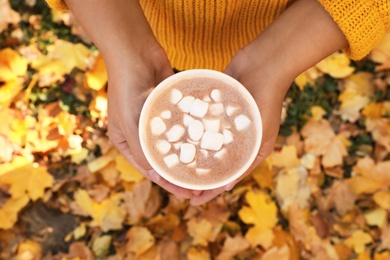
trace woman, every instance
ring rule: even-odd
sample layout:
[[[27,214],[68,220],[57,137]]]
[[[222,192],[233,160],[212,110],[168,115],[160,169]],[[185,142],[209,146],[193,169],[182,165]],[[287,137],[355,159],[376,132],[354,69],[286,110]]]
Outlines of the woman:
[[[82,0],[47,0],[50,6],[59,9],[70,9],[100,51],[106,63],[109,79],[108,101],[109,135],[111,142],[143,175],[162,187],[178,196],[189,198],[194,206],[207,202],[225,190],[231,190],[236,182],[219,189],[197,192],[178,187],[161,178],[147,162],[141,150],[138,137],[138,119],[143,104],[150,90],[164,79],[173,74],[172,67],[181,70],[196,68],[207,68],[223,71],[237,79],[251,92],[261,111],[264,129],[261,149],[251,169],[256,166],[271,153],[278,133],[282,104],[285,94],[295,77],[331,54],[342,49],[353,59],[359,59],[365,56],[381,39],[390,28],[389,17],[390,4],[388,0],[299,0],[295,1],[279,0],[256,1],[252,0],[221,0],[217,1],[195,0],[176,1],[172,0]]]

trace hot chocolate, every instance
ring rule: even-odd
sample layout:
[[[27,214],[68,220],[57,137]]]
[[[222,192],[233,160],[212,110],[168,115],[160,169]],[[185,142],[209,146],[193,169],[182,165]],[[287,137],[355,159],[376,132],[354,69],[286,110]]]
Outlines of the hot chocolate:
[[[261,137],[261,124],[258,109],[250,94],[245,89],[237,87],[237,81],[228,82],[222,78],[228,76],[218,72],[213,72],[224,76],[220,79],[204,76],[198,73],[196,77],[190,76],[180,80],[172,82],[164,87],[157,87],[148,98],[141,114],[140,123],[140,141],[146,157],[155,170],[169,181],[177,185],[193,189],[209,189],[228,184],[244,172],[253,161],[259,149]],[[175,74],[187,73],[191,71]]]

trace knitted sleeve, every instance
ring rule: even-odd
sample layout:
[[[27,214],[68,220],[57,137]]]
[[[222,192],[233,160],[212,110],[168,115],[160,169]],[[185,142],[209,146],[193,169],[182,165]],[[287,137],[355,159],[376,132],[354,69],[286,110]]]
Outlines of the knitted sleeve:
[[[386,32],[390,31],[390,0],[319,0],[324,7],[333,18],[347,38],[349,45],[345,52],[353,59],[360,59],[367,55],[383,37]]]

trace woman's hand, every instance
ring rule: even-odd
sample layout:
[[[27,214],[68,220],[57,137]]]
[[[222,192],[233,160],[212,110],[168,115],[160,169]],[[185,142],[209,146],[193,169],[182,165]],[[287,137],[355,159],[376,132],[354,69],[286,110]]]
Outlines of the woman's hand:
[[[248,89],[255,99],[261,113],[263,126],[263,136],[261,148],[256,159],[249,170],[239,179],[221,188],[205,191],[199,196],[191,198],[191,205],[199,205],[212,199],[225,190],[231,190],[236,183],[246,176],[263,160],[272,152],[278,133],[283,99],[290,85],[295,77],[331,54],[347,46],[347,40],[337,25],[319,2],[315,0],[297,0],[276,20],[268,27],[253,41],[237,52],[224,72],[237,79]]]

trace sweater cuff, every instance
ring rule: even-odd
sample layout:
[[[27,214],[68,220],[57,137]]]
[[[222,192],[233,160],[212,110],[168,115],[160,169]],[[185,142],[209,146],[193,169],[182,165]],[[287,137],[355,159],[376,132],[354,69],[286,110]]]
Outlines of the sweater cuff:
[[[372,1],[362,0],[318,0],[322,5],[333,18],[347,39],[349,46],[344,50],[351,59],[358,60],[364,58],[375,46],[383,37],[385,32],[385,27],[380,13],[378,9]]]
[[[60,11],[65,11],[69,10],[66,4],[63,0],[45,0],[46,2],[50,7],[50,8]]]

